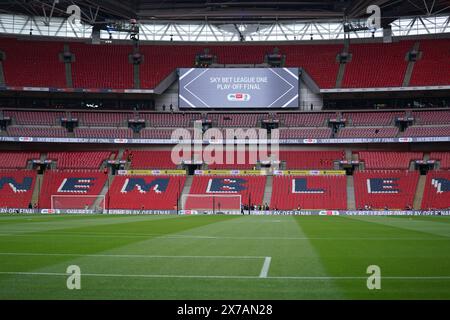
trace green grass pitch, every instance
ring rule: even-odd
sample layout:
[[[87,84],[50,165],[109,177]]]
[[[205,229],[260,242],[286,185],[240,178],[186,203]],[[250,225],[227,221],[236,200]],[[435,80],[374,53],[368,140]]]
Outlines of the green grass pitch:
[[[30,216],[10,215],[0,217],[0,299],[450,299],[450,217],[405,217],[243,216]],[[66,269],[69,265],[78,265],[81,270],[81,290],[68,290]],[[367,290],[368,265],[378,265],[381,269],[381,290]]]

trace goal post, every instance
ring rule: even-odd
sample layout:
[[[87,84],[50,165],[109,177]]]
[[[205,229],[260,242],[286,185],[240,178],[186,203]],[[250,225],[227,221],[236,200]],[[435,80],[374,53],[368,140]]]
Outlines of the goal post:
[[[92,210],[96,212],[105,212],[106,203],[105,199],[105,195],[51,195],[51,210]]]
[[[188,210],[210,213],[217,213],[238,214],[241,212],[242,196],[238,194],[234,195],[208,194],[189,194],[185,195],[182,195],[182,210]]]

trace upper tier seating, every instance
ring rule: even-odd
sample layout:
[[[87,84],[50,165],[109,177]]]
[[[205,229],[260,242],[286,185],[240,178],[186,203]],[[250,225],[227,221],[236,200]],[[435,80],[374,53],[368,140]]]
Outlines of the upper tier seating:
[[[107,201],[111,209],[164,210],[174,210],[177,206],[177,200],[183,189],[186,178],[185,176],[142,176],[134,175],[132,176],[116,176],[107,195]]]
[[[111,152],[105,151],[93,151],[79,152],[73,151],[75,152],[49,152],[47,156],[47,160],[52,160],[57,162],[57,169],[99,169],[103,162],[110,159]]]
[[[44,209],[84,209],[87,207],[94,210],[93,205],[103,207],[103,200],[98,200],[95,196],[99,195],[107,180],[107,174],[97,171],[87,171],[45,171],[44,178],[39,199],[39,208]],[[52,202],[53,195],[53,204]]]
[[[407,53],[413,46],[413,41],[401,41],[396,43],[382,44],[373,43],[371,44],[359,44],[351,45],[349,50],[352,55],[352,59],[346,66],[344,77],[342,83],[342,87],[347,88],[385,87],[401,87],[403,82],[404,77],[408,63],[405,58]]]
[[[401,136],[410,137],[450,137],[450,126],[431,127],[427,127],[411,126],[406,129],[402,134],[401,132]]]
[[[427,175],[423,198],[421,208],[425,210],[432,209],[450,209],[450,171],[430,171]]]
[[[15,168],[18,169],[26,169],[28,161],[33,160],[39,160],[40,156],[39,152],[19,152],[11,151],[9,152],[0,152],[0,168],[4,168],[11,169]]]
[[[334,161],[344,160],[344,151],[295,151],[291,150],[287,151],[282,150],[284,151],[280,151],[280,161],[286,161],[286,169],[334,169]]]
[[[364,162],[366,171],[368,169],[408,169],[411,161],[416,160],[423,160],[423,152],[374,152],[370,151],[368,152],[359,152],[359,160]]]
[[[4,116],[9,117],[14,120],[17,125],[59,125],[61,118],[65,116],[65,112],[56,112],[34,111],[13,111],[5,110],[3,112]]]
[[[2,62],[7,86],[48,87],[67,88],[64,65],[60,56],[64,50],[65,42],[19,40],[8,38],[1,38],[0,50],[5,52],[6,60]],[[73,88],[110,89],[134,89],[133,66],[128,59],[133,50],[132,46],[120,44],[108,45],[95,45],[72,41],[65,44],[74,56],[72,67]],[[410,40],[391,43],[352,44],[349,49],[353,59],[346,65],[342,87],[347,88],[401,86],[407,66],[406,55],[415,42]],[[335,88],[339,66],[336,57],[344,49],[342,44],[297,44],[295,45],[277,45],[281,53],[286,55],[286,67],[301,67],[322,89]],[[192,67],[196,54],[204,51],[205,45],[180,45],[171,43],[160,45],[140,45],[140,51],[144,58],[140,66],[140,87],[144,89],[154,88],[171,73],[181,67]],[[436,39],[434,40],[420,40],[420,50],[423,56],[415,64],[410,85],[441,85],[450,84],[448,51],[450,46],[450,39]],[[265,54],[273,51],[275,45],[260,45],[238,44],[232,45],[208,44],[211,54],[217,55],[219,64],[255,64],[263,62]]]
[[[391,126],[395,124],[395,118],[405,116],[405,112],[347,112],[343,114],[343,118],[347,119],[347,125],[360,126]]]
[[[346,176],[341,176],[275,176],[273,182],[273,191],[270,206],[272,209],[285,210],[294,210],[298,208],[305,209],[322,209],[347,210],[347,199]]]
[[[213,204],[213,195],[220,195],[230,196],[235,195],[241,195],[241,203],[246,204],[250,203],[256,205],[262,205],[266,180],[266,176],[194,176],[193,182],[190,191],[190,195],[204,195],[204,197],[187,197],[185,208],[189,210],[192,209],[211,209],[215,207],[216,211],[219,207],[222,209],[239,209],[239,206],[236,207],[237,201],[237,197],[220,197],[214,198],[214,205]]]
[[[60,127],[32,127],[12,126],[8,126],[7,131],[9,136],[24,137],[58,137],[60,138],[67,137],[67,129]]]
[[[85,128],[79,127],[81,128],[75,128],[74,131],[75,137],[80,138],[107,138],[114,139],[112,138],[122,139],[133,138],[133,133],[132,129],[128,128]]]
[[[429,159],[432,160],[439,160],[440,162],[440,169],[450,169],[450,152],[431,152],[430,155]]]
[[[373,209],[383,209],[387,207],[389,209],[404,209],[408,206],[412,208],[418,180],[419,176],[419,172],[415,171],[397,171],[382,170],[378,171],[357,171],[354,175],[355,199],[357,209],[364,209],[367,204]]]
[[[448,85],[450,82],[450,61],[449,57],[450,47],[450,39],[436,39],[434,40],[421,40],[419,49],[422,53],[422,58],[415,62],[415,63],[410,83],[410,86]]]
[[[72,65],[73,84],[74,88],[103,88],[126,89],[134,88],[133,79],[133,66],[128,59],[133,50],[131,45],[92,45],[80,43],[69,43],[70,50],[75,56],[75,61]],[[149,58],[149,63],[154,63],[150,57]]]
[[[412,115],[415,119],[415,124],[426,125],[446,125],[450,124],[450,109],[446,109],[448,110],[444,110],[422,111],[414,111],[413,110]]]
[[[44,87],[66,88],[65,66],[59,59],[59,54],[63,52],[64,46],[64,42],[44,41],[36,41],[18,40],[10,38],[0,38],[0,51],[5,52],[6,59],[3,63],[6,85],[11,86]]]
[[[27,208],[31,202],[35,183],[36,181],[36,172],[25,170],[16,170],[12,171],[0,170],[0,207],[13,208]]]
[[[339,138],[377,138],[396,137],[399,131],[399,129],[395,127],[347,127],[339,130],[339,131],[336,137]]]

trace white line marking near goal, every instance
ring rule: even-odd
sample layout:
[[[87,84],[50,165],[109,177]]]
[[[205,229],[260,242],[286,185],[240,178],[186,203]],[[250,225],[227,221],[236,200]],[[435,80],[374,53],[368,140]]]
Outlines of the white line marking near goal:
[[[23,237],[61,236],[75,237],[87,237],[102,238],[115,237],[124,238],[147,237],[157,237],[160,239],[200,239],[223,240],[255,240],[259,241],[266,240],[270,241],[275,240],[285,241],[300,240],[304,241],[311,240],[347,241],[389,241],[393,240],[414,241],[448,241],[450,240],[448,236],[443,236],[431,238],[423,238],[381,237],[348,237],[344,238],[322,237],[243,237],[227,236],[185,235],[168,235],[160,234],[122,233],[93,233],[71,232],[56,232],[41,230],[9,230],[9,232],[16,232],[18,233],[0,234],[0,236]],[[46,232],[40,234],[38,232]]]
[[[269,269],[270,267],[271,259],[273,258],[269,257],[265,257],[264,261],[259,277],[262,278],[267,278]]]
[[[195,259],[199,259],[203,258],[208,259],[260,259],[266,257],[258,256],[197,256],[179,256],[157,255],[136,255],[130,254],[126,255],[120,254],[83,254],[61,253],[25,253],[11,252],[13,253],[0,252],[0,256],[62,256],[85,257],[96,257],[119,258],[166,258]]]
[[[256,276],[239,276],[217,275],[168,275],[146,274],[93,274],[85,273],[81,276],[94,277],[112,277],[135,278],[182,278],[205,279],[240,279],[259,280],[263,279],[274,280],[298,280],[315,281],[338,280],[366,280],[368,277],[360,276],[309,276],[274,276],[263,278]],[[413,276],[409,277],[405,276],[397,276],[388,277],[384,276],[382,280],[450,280],[450,276]],[[0,275],[12,275],[35,276],[67,276],[66,273],[36,272],[0,272]]]

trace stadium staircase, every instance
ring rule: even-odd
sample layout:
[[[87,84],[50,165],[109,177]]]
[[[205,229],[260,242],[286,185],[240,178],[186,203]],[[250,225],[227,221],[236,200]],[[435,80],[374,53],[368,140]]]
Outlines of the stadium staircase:
[[[104,205],[106,209],[108,207],[108,203],[107,194],[109,190],[109,188],[112,184],[114,180],[115,176],[110,174],[108,175],[108,179],[102,189],[99,195],[99,196],[92,205],[90,209],[92,210],[96,210],[94,209],[97,208],[101,207],[101,200],[102,202],[103,198],[106,203]]]
[[[416,210],[420,210],[421,208],[422,201],[424,194],[425,187],[427,175],[420,175],[416,191],[414,198],[413,207]]]
[[[185,206],[187,198],[187,195],[191,193],[190,192],[194,177],[193,175],[188,175],[186,178],[184,186],[180,196],[181,198],[180,210],[181,208],[182,210]]]
[[[62,60],[64,61],[65,69],[65,74],[66,78],[67,88],[73,88],[72,68],[72,65],[70,61],[65,62],[63,56]],[[70,53],[69,45],[65,44],[64,47],[64,53]]]
[[[403,82],[402,86],[405,87],[409,86],[410,81],[413,73],[415,63],[416,62],[412,60],[408,62],[408,63]],[[411,51],[414,51],[419,52],[419,50],[420,42],[415,42],[415,43]],[[408,59],[407,55],[404,59]]]
[[[5,86],[5,80],[3,68],[3,64],[0,58],[0,86]],[[1,56],[1,51],[0,54]]]
[[[272,196],[273,175],[272,174],[268,174],[267,177],[264,191],[263,204],[270,204]]]
[[[37,174],[36,176],[36,180],[33,191],[31,203],[34,205],[39,203],[39,197],[43,182],[43,174]]]
[[[354,183],[354,179],[352,175],[349,175],[346,177],[347,181],[346,185],[347,187],[347,209],[350,210],[355,210],[356,208],[355,196]]]

